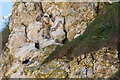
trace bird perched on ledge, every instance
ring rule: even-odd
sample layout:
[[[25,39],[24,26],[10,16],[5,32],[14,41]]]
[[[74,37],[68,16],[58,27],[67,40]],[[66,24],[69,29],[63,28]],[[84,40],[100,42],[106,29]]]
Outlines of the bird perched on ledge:
[[[74,39],[80,36],[81,34],[81,30],[79,31],[78,32],[74,37]]]

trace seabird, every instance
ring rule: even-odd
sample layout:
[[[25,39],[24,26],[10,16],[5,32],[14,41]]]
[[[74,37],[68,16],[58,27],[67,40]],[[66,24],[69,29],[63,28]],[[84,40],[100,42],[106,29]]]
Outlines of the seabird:
[[[43,18],[43,20],[47,23],[49,23],[50,18],[48,14],[46,13],[44,13]]]
[[[45,12],[43,16],[45,17],[49,17],[50,16],[46,13]]]
[[[74,37],[74,39],[80,36],[81,34],[81,29]]]

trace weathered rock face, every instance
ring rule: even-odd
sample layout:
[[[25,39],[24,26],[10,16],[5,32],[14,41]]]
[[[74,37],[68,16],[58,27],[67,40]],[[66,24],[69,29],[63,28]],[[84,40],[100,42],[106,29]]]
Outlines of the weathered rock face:
[[[64,57],[63,59],[56,59],[52,61],[49,63],[42,65],[42,66],[40,65],[51,52],[57,47],[56,45],[52,45],[52,46],[45,47],[44,49],[40,50],[38,50],[34,48],[28,48],[22,47],[25,49],[20,49],[22,53],[23,52],[27,50],[28,55],[26,57],[32,56],[31,57],[30,62],[27,64],[22,64],[22,61],[25,60],[20,58],[24,56],[22,55],[16,55],[21,57],[19,58],[15,58],[17,59],[13,60],[12,65],[8,70],[5,75],[8,77],[13,78],[107,78],[109,77],[118,70],[119,65],[117,63],[119,62],[118,57],[118,52],[116,51],[112,51],[106,48],[104,48],[96,52],[90,53],[86,55],[82,54],[84,55],[79,56],[68,63],[66,63],[70,60],[68,60]],[[24,57],[25,59],[25,56]]]
[[[13,29],[13,30],[9,36],[8,47],[10,49],[10,53],[13,54],[16,50],[17,47],[22,44],[26,42],[27,38],[26,39],[25,26],[19,26],[21,27],[17,26],[19,27]]]
[[[70,41],[73,40],[74,36],[80,31],[81,31],[81,36],[84,32],[84,31],[89,23],[94,20],[96,15],[95,10],[96,4],[98,3],[81,3],[77,2],[73,3],[68,2],[56,3],[53,2],[49,3],[40,2],[34,3],[25,2],[23,3],[18,2],[20,3],[15,2],[13,6],[12,15],[10,18],[10,22],[9,27],[11,31],[7,45],[8,48],[0,58],[0,76],[4,77],[17,78],[107,78],[109,77],[118,70],[118,52],[116,51],[112,51],[106,48],[104,48],[96,52],[90,53],[86,55],[82,55],[77,58],[75,58],[71,61],[68,60],[65,56],[61,59],[56,59],[48,63],[41,65],[48,56],[51,57],[51,54],[55,49],[64,44],[62,43],[66,38]]]
[[[33,22],[35,23],[30,23],[27,29],[27,35],[28,39],[36,43],[37,43],[38,37],[38,30],[39,32],[41,27],[42,29],[42,24],[38,22]]]
[[[22,24],[26,25],[27,27],[28,25],[28,24],[35,21],[36,19],[37,14],[40,12],[42,12],[42,7],[40,2],[38,3],[28,3],[30,2],[22,3],[17,2],[13,4],[12,15],[10,18],[10,23],[9,27],[12,32],[13,28],[17,27]]]
[[[86,55],[82,55],[70,62],[70,70],[71,72],[69,77],[72,78],[88,78],[86,77],[90,78],[88,77],[93,78],[106,78],[111,77],[109,76],[113,74],[111,73],[115,73],[118,69],[119,64],[118,66],[118,64],[115,64],[119,62],[118,57],[118,52],[116,51],[112,51],[106,48],[104,48],[96,52],[91,53]]]
[[[51,35],[52,37],[60,42],[62,42],[65,38],[65,33],[62,27],[58,27],[60,28],[56,29],[56,31],[51,32]]]
[[[83,31],[80,33],[83,33],[87,26],[87,24],[88,24],[92,21],[93,21],[96,15],[95,6],[98,4],[96,3],[84,3],[86,2],[80,3],[78,2],[74,3],[70,2],[72,3],[65,3],[67,2],[59,3],[54,3],[50,2],[52,3],[42,3],[43,9],[44,12],[48,13],[52,13],[53,15],[54,16],[61,15],[65,17],[65,23],[66,23],[64,27],[65,27],[66,32],[68,33],[67,36],[68,40],[71,41],[76,33],[80,30]]]

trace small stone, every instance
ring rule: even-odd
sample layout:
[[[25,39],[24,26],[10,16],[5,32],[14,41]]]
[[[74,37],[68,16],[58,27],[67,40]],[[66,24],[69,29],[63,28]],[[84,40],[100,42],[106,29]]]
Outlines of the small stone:
[[[60,41],[58,42],[62,42],[65,38],[65,33],[62,27],[59,27],[57,30],[50,33],[51,37],[54,38],[54,39]]]
[[[41,20],[41,16],[37,16],[36,21],[40,21]]]
[[[81,56],[81,59],[84,59],[85,57],[85,55],[83,53]]]

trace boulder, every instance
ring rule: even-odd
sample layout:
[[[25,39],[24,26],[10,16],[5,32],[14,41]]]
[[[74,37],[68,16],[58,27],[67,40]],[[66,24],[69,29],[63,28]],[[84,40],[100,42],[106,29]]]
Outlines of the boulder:
[[[24,3],[25,2],[18,2],[20,3],[16,2],[12,4],[14,5],[12,10],[12,14],[9,19],[10,20],[9,23],[9,28],[11,32],[13,28],[14,29],[16,27],[20,26],[22,22],[25,26],[28,26],[29,23],[30,25],[30,23],[35,21],[36,19],[37,14],[40,12],[42,12],[41,6],[42,8],[42,6],[40,2],[36,3],[32,3],[28,2]]]
[[[60,16],[56,16],[55,19],[55,21],[52,25],[51,29],[54,28],[58,29],[56,28],[60,27],[63,27],[64,25],[64,17]]]
[[[10,34],[9,38],[8,47],[10,49],[10,53],[13,54],[16,50],[18,46],[26,42],[26,34],[23,32],[14,32],[16,33],[12,32],[14,33]]]
[[[18,9],[18,12],[24,11],[25,7],[25,4],[24,3],[20,3],[18,6],[17,11]]]
[[[19,46],[14,54],[14,57],[22,61],[24,59],[34,53],[32,52],[37,50],[35,47],[35,43],[25,43]]]
[[[27,28],[27,36],[29,40],[34,42],[37,43],[38,38],[38,34],[42,27],[42,23],[38,22],[33,22],[32,24],[31,22]]]
[[[52,39],[42,39],[44,40],[40,40],[39,43],[39,47],[42,48],[43,48],[50,45],[55,44],[56,44],[56,41]]]
[[[51,37],[60,42],[61,42],[66,38],[64,30],[62,27],[59,27],[57,30],[50,33]]]

